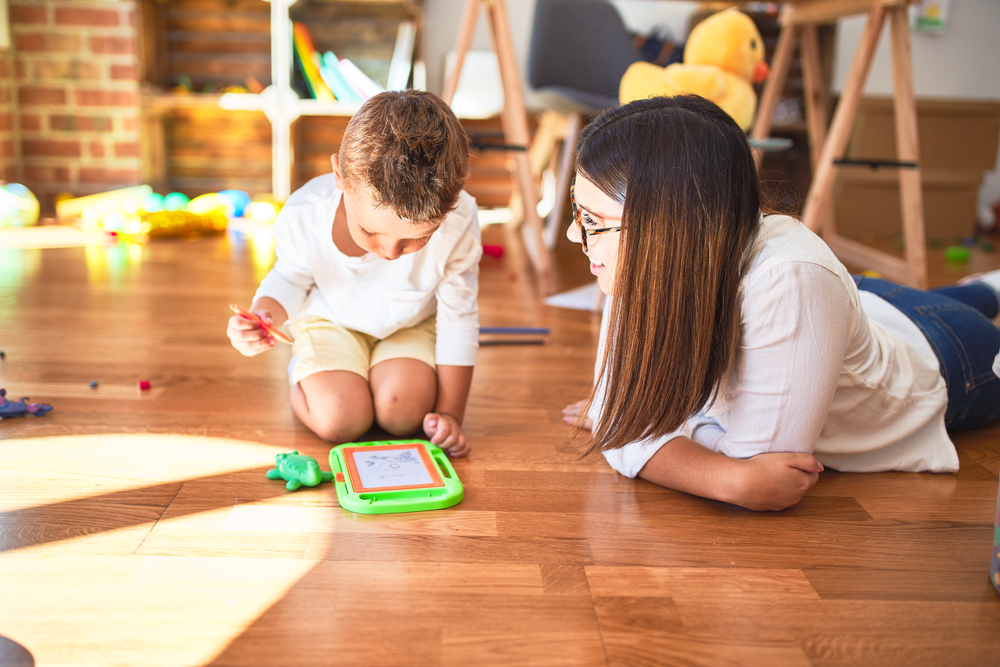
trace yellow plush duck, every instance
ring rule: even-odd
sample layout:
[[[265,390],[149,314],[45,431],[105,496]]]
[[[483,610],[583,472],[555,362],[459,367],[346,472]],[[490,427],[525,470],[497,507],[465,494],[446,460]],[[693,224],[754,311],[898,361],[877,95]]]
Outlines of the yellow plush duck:
[[[764,59],[764,48],[761,36],[753,21],[746,15],[733,8],[714,14],[697,25],[691,32],[685,47],[683,63],[675,63],[664,68],[645,62],[637,62],[630,66],[621,80],[619,97],[622,104],[655,96],[669,96],[684,93],[696,94],[716,102],[746,131],[752,126],[758,98],[750,82],[759,83],[770,73]]]

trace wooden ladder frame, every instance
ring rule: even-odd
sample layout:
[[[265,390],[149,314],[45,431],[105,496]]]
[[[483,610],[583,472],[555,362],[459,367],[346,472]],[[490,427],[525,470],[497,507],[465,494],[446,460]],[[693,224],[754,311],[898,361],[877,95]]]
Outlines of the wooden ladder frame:
[[[530,134],[518,67],[512,39],[505,0],[466,0],[455,48],[455,67],[445,85],[443,97],[448,104],[452,104],[466,55],[471,45],[481,8],[485,5],[494,48],[498,58],[504,95],[504,106],[501,117],[505,145],[525,147],[514,152],[515,170],[523,208],[523,222],[521,229],[528,256],[536,273],[541,294],[548,295],[553,292],[552,262],[549,250],[544,240],[542,221],[537,212],[539,193],[533,176],[527,148],[530,142]]]
[[[806,112],[813,176],[802,217],[804,224],[822,236],[834,252],[846,262],[877,271],[890,280],[923,289],[928,286],[926,247],[911,49],[907,6],[912,0],[805,0],[786,5],[781,16],[782,29],[772,60],[772,73],[765,86],[751,138],[762,139],[769,136],[773,114],[790,66],[797,34],[801,30]],[[900,163],[915,163],[916,167],[898,169],[905,258],[881,251],[837,234],[833,206],[833,188],[836,174],[834,160],[844,155],[884,23],[889,18],[893,72],[897,158]],[[867,12],[867,21],[828,132],[822,102],[824,95],[816,26],[842,17]],[[762,155],[757,151],[758,165]]]

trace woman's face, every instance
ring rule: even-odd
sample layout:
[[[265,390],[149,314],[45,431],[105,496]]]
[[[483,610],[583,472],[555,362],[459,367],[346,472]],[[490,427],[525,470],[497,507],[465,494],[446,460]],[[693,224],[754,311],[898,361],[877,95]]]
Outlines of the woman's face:
[[[575,181],[574,193],[577,209],[577,219],[570,224],[567,230],[567,238],[585,248],[580,230],[597,230],[621,226],[623,207],[604,193],[592,182],[579,174]],[[597,278],[599,287],[604,294],[612,294],[615,278],[620,232],[613,231],[587,236],[585,251],[591,263],[591,271]]]

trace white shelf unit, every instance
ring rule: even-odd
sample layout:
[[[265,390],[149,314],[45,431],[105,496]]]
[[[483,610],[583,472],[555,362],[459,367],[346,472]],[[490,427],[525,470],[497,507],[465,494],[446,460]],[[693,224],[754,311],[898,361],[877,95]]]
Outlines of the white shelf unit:
[[[360,106],[300,98],[293,88],[292,8],[296,5],[317,6],[329,5],[352,6],[361,13],[370,12],[376,18],[381,9],[404,13],[419,24],[422,20],[422,0],[270,0],[270,50],[272,83],[260,93],[187,94],[165,93],[145,87],[142,104],[147,121],[147,180],[162,188],[167,181],[164,134],[162,120],[164,113],[172,109],[209,108],[262,112],[270,122],[272,133],[272,194],[282,202],[290,195],[293,183],[294,153],[292,126],[301,116],[352,116]],[[420,40],[422,32],[418,28],[414,64],[422,60],[423,49]]]
[[[292,87],[293,55],[291,7],[299,0],[271,0],[271,30],[272,84],[259,95],[223,95],[219,104],[224,108],[250,108],[240,104],[255,104],[267,117],[272,124],[273,194],[280,201],[284,201],[291,193],[293,157],[291,126],[301,116],[351,116],[361,106],[299,98]],[[419,5],[414,0],[353,0],[353,4],[366,4],[374,7],[389,5],[406,6],[414,19],[419,19],[422,13]],[[338,3],[344,0],[331,0]]]

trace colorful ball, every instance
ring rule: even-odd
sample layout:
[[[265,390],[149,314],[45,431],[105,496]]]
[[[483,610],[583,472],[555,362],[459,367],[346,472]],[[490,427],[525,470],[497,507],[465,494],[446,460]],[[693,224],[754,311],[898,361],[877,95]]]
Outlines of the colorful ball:
[[[186,211],[198,215],[206,215],[216,213],[227,214],[229,206],[227,200],[218,193],[207,193],[199,196],[191,200],[186,207]]]
[[[145,196],[142,201],[142,209],[147,212],[157,212],[163,210],[164,204],[164,196],[154,192]]]
[[[186,195],[178,192],[174,192],[165,196],[163,200],[163,210],[172,211],[181,211],[185,210],[190,200]]]
[[[251,202],[251,198],[249,194],[240,190],[224,190],[217,193],[226,200],[229,207],[226,214],[230,217],[244,217],[247,208]]]
[[[26,186],[16,183],[0,184],[0,226],[18,227],[34,225],[38,221],[39,215],[39,203],[34,194]]]

